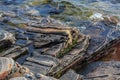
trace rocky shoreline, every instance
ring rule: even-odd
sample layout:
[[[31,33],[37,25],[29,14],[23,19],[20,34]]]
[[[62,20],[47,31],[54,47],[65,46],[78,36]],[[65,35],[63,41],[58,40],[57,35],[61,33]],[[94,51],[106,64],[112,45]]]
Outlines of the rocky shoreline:
[[[108,64],[109,67],[111,67],[115,73],[111,73],[111,75],[113,76],[108,76],[108,75],[107,71],[109,71],[109,69],[105,72],[98,72],[101,71],[101,67],[85,75],[88,75],[86,76],[80,76],[82,75],[75,73],[78,71],[76,70],[81,70],[84,65],[95,61],[104,56],[109,54],[110,51],[118,44],[120,44],[120,28],[119,30],[120,23],[119,19],[113,16],[109,16],[103,15],[99,13],[92,14],[89,18],[89,20],[81,20],[80,23],[84,25],[85,25],[85,29],[81,31],[75,27],[69,27],[68,25],[64,24],[61,22],[50,17],[43,17],[39,15],[37,10],[29,8],[29,6],[17,6],[17,7],[7,4],[6,7],[11,9],[7,11],[6,12],[6,8],[0,9],[0,80],[92,80],[97,77],[98,80],[102,80],[101,76],[105,76],[105,79],[110,79],[115,80],[111,78],[115,75],[119,80],[119,70],[116,69],[120,69],[115,67],[114,70],[112,65],[108,63],[103,64],[104,69],[107,66],[104,64]],[[97,75],[104,73],[106,74],[99,76]],[[5,6],[1,4],[0,6]],[[93,75],[96,73],[95,77]]]

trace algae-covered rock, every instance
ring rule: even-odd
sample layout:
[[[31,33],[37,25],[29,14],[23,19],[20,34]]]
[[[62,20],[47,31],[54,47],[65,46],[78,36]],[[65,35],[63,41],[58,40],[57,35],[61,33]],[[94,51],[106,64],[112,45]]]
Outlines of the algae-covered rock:
[[[73,4],[69,2],[65,1],[62,1],[58,3],[65,6],[64,10],[61,14],[53,15],[50,16],[56,19],[62,20],[63,21],[67,21],[65,22],[69,21],[67,22],[71,21],[71,17],[74,21],[74,19],[79,19],[86,20],[90,17],[88,16],[91,16],[93,12],[94,11],[82,6],[80,7],[76,6]]]

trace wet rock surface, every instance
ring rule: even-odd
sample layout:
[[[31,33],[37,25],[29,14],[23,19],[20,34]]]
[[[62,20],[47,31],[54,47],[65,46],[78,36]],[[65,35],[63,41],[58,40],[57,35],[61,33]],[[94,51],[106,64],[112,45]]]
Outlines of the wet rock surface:
[[[2,46],[4,48],[10,47],[12,43],[13,45],[15,42],[15,37],[13,36],[14,35],[10,33],[2,29],[0,31],[0,46],[2,50]]]
[[[73,70],[69,70],[68,72],[63,75],[60,79],[61,80],[83,80],[82,76],[80,76],[80,75],[75,73]]]
[[[85,75],[85,80],[95,80],[93,79],[98,80],[102,80],[100,79],[105,80],[117,80],[118,79],[119,80],[120,79],[119,75],[120,77],[120,71],[119,70],[120,66],[119,68],[120,62],[118,61],[113,61],[105,62],[101,62],[97,61],[99,62],[94,62],[88,65],[85,70],[86,70],[85,73],[86,77]]]
[[[68,27],[68,25],[64,24],[57,20],[53,19],[50,17],[46,17],[46,15],[60,14],[65,10],[63,9],[61,10],[60,6],[56,6],[58,7],[58,9],[53,7],[52,5],[45,2],[41,5],[35,7],[32,2],[31,6],[29,5],[23,5],[25,6],[20,5],[23,1],[17,3],[21,3],[17,6],[15,6],[18,0],[12,1],[14,0],[4,0],[6,1],[2,1],[0,11],[0,27],[2,28],[0,31],[0,47],[6,47],[1,50],[0,66],[6,66],[5,69],[1,67],[0,75],[1,80],[2,79],[8,78],[12,80],[38,80],[36,79],[45,80],[58,80],[54,78],[60,78],[60,80],[80,80],[80,75],[77,74],[70,70],[69,72],[70,67],[71,68],[77,70],[75,69],[79,69],[85,64],[94,61],[105,55],[110,54],[106,52],[117,44],[119,44],[120,37],[120,33],[119,26],[116,24],[120,22],[116,18],[112,19],[114,18],[103,17],[101,14],[93,15],[94,20],[87,20],[85,21],[81,20],[75,21],[80,24],[79,29],[84,29],[80,32],[77,28],[72,27]],[[22,74],[17,74],[17,76],[11,75],[13,76],[9,78],[9,71],[10,73],[13,67],[21,67],[16,69],[20,69]],[[109,68],[104,64],[108,64],[109,63],[104,63],[102,67],[104,68],[108,68],[106,71],[104,69],[103,73],[108,74]],[[101,72],[99,73],[99,69],[101,69],[101,67],[98,67],[96,74],[98,76],[97,74],[102,74]],[[86,79],[91,76],[96,72],[92,72],[91,71],[90,76],[86,76],[85,80]],[[114,72],[115,72],[112,65],[108,65],[113,71]],[[43,9],[40,8],[44,8],[49,12],[44,13]],[[75,6],[69,4],[68,8],[69,7],[72,8]],[[45,17],[41,17],[42,13],[43,12],[44,16]],[[7,70],[7,74],[4,74],[5,70]],[[10,65],[9,69],[6,65],[7,65],[10,64]],[[114,77],[113,73],[111,73],[112,77]],[[99,18],[101,19],[96,20],[94,19]],[[61,5],[62,8],[66,7]],[[9,57],[11,62],[8,61]],[[13,58],[16,62],[12,61]],[[4,75],[2,78],[1,75]],[[3,58],[1,57],[5,57],[5,59]],[[67,72],[65,75],[63,74]],[[19,64],[15,63],[18,62]],[[15,74],[15,72],[12,73]],[[115,75],[116,76],[120,74]],[[5,5],[2,4],[4,3]],[[5,62],[4,64],[2,63]],[[23,74],[26,73],[28,74]],[[105,75],[100,75],[103,76]]]

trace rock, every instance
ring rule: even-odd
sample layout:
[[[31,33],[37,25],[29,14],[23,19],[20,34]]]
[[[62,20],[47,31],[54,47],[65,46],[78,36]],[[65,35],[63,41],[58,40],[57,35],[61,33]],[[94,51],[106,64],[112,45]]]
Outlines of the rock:
[[[14,35],[6,31],[1,29],[0,32],[0,47],[6,47],[11,46],[11,44],[15,43],[15,37],[13,36]]]
[[[59,80],[52,77],[41,75],[42,77],[41,76],[40,80]]]
[[[65,73],[61,78],[60,76],[60,80],[83,80],[81,76],[73,71],[74,70],[69,70],[69,71]]]
[[[28,10],[28,14],[31,14],[26,16],[22,11],[18,11],[17,13],[16,7],[9,10],[12,11],[16,11],[15,14],[19,14],[20,15],[16,16],[10,12],[10,16],[9,13],[4,15],[5,16],[0,16],[4,19],[6,19],[5,21],[1,22],[2,27],[8,26],[12,28],[12,27],[17,28],[16,31],[12,30],[12,31],[8,29],[8,31],[14,32],[22,35],[17,36],[17,40],[15,45],[13,45],[14,47],[16,46],[20,46],[20,49],[16,50],[16,48],[7,49],[9,51],[4,53],[6,54],[2,56],[4,56],[11,57],[15,59],[18,58],[21,60],[23,60],[23,64],[21,65],[25,66],[30,69],[32,73],[41,73],[36,77],[39,78],[42,74],[42,79],[50,79],[50,78],[45,76],[50,76],[54,77],[59,78],[66,72],[70,69],[75,69],[79,68],[80,69],[83,64],[88,63],[92,61],[94,61],[103,56],[107,54],[106,52],[116,44],[118,44],[120,39],[120,32],[116,25],[115,24],[107,24],[105,20],[104,18],[103,20],[103,15],[99,13],[97,13],[91,18],[96,19],[101,19],[96,21],[96,24],[92,24],[95,22],[88,21],[90,22],[86,21],[83,23],[79,22],[79,20],[78,19],[77,23],[85,24],[84,28],[81,33],[78,29],[69,27],[67,25],[61,24],[55,20],[50,18],[50,17],[45,18],[47,17],[42,18],[37,16],[32,16],[30,15],[35,15],[39,12],[37,11],[32,10],[29,12]],[[82,11],[69,3],[65,4],[68,5],[66,9],[68,9],[66,13],[66,11],[64,12],[68,15],[66,16],[72,16],[74,13],[78,18],[78,9],[80,12],[80,16]],[[50,14],[59,14],[59,9],[57,13],[57,9],[51,6],[52,5],[47,5],[43,5],[34,8],[37,9],[42,12],[44,12],[44,9],[42,8],[43,11],[40,10],[40,7],[42,6],[48,9],[48,10],[45,15]],[[15,65],[18,65],[20,69],[22,74],[19,75],[17,74],[19,78],[20,75],[24,78],[23,74],[29,72],[28,70],[17,64]],[[108,20],[110,21],[108,22],[112,23],[112,20],[114,20],[113,23],[119,22],[115,19],[112,18]],[[19,6],[18,4],[17,9],[25,11],[24,10],[30,9],[29,7],[25,9],[23,9],[24,7],[20,7],[21,9],[19,9]],[[25,52],[27,48],[29,48],[28,53],[27,57],[26,54],[24,56],[24,50]],[[28,79],[29,78],[31,79],[35,77],[28,74],[26,74]],[[23,57],[27,58],[24,62]],[[0,45],[4,44],[1,41]],[[81,14],[87,13],[86,11]],[[73,17],[69,20],[72,21]],[[86,15],[90,15],[92,13],[90,13]],[[31,43],[26,43],[29,42],[29,39]],[[67,14],[72,13],[69,15]],[[9,8],[6,6],[5,6],[5,7]],[[81,26],[82,25],[78,26],[81,27]],[[5,18],[7,17],[8,19]]]
[[[97,80],[102,80],[100,79],[105,80],[115,80],[120,79],[119,75],[120,77],[120,71],[119,70],[120,66],[119,68],[120,62],[118,61],[110,61],[106,62],[94,62],[88,65],[89,66],[95,66],[96,63],[97,65],[97,66],[93,68],[85,67],[83,71],[86,70],[88,70],[84,79],[87,80],[92,80],[96,79]]]
[[[7,55],[4,56],[6,57],[10,57],[14,59],[16,59],[22,56],[27,54],[28,52],[28,48],[24,48],[26,47],[19,49],[14,52],[12,52]]]
[[[7,80],[14,77],[20,77],[24,75],[25,74],[26,74],[30,73],[28,68],[24,67],[23,67],[17,63],[15,62],[14,61],[12,58],[0,57],[0,67],[1,65],[0,70],[0,79],[3,80],[7,79]]]
[[[7,17],[12,17],[12,18],[17,16],[18,15],[14,12],[10,11],[3,11],[2,16]]]
[[[42,77],[40,73],[38,73],[35,75],[37,78],[41,78]]]
[[[24,76],[29,79],[32,80],[33,78],[33,76],[29,74],[25,74]]]
[[[39,35],[35,35],[34,40],[34,44],[35,48],[42,48],[43,47],[51,44],[51,46],[53,46],[60,43],[64,42],[66,39],[66,37],[65,36],[57,35],[52,34],[54,35],[48,34],[37,34]]]
[[[13,4],[19,4],[23,2],[23,0],[2,0],[4,4],[8,5]]]
[[[100,13],[95,13],[89,17],[90,19],[97,22],[101,21],[105,21],[108,25],[112,24],[119,25],[120,20],[116,17],[114,16],[110,16],[104,15]]]
[[[51,56],[47,55],[39,55],[37,56],[37,55],[31,58],[30,57],[26,59],[28,61],[24,62],[24,64],[23,65],[27,67],[34,73],[39,73],[44,74],[44,75],[48,73],[49,69],[50,70],[55,66],[59,64],[57,59]],[[32,67],[34,66],[37,68]]]
[[[7,50],[2,52],[1,54],[3,54],[0,56],[5,57],[7,55],[11,54],[13,52],[21,48],[20,46],[16,46],[12,47],[8,49]]]
[[[107,23],[103,21],[98,21],[97,24],[91,24],[88,26],[86,26],[86,30],[83,31],[83,33],[90,36],[91,38],[90,43],[88,47],[86,55],[86,60],[87,58],[89,62],[90,61],[92,60],[92,61],[96,60],[105,55],[107,55],[106,52],[115,45],[119,43],[120,35],[119,37],[120,31],[119,29],[115,29],[117,28],[116,25],[106,25]]]
[[[29,80],[24,77],[16,77],[14,78],[9,79],[12,80]]]
[[[11,75],[17,70],[16,68],[18,67],[16,66],[14,61],[10,58],[0,57],[0,67],[1,65],[0,70],[0,78],[1,80],[6,79],[8,79],[10,76]],[[12,70],[13,70],[13,71],[12,72]]]

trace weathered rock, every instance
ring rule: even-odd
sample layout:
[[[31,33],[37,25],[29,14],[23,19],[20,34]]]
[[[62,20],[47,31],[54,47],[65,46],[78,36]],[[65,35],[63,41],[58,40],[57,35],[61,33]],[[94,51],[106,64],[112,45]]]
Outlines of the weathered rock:
[[[54,78],[53,77],[47,76],[45,76],[41,74],[41,78],[39,78],[37,79],[44,80],[59,80]]]
[[[48,36],[50,35],[40,36],[40,39],[38,37],[39,41],[41,39],[41,41],[45,41],[47,40],[51,41],[45,44],[38,44],[42,42],[37,42],[37,43],[41,49],[39,50],[42,50],[42,54],[40,51],[38,54],[41,54],[53,56],[53,58],[57,58],[58,60],[58,64],[54,65],[50,68],[44,66],[42,65],[46,65],[50,67],[50,65],[51,63],[46,62],[48,61],[39,61],[40,57],[38,58],[34,56],[32,57],[34,58],[27,58],[28,62],[25,62],[25,65],[31,67],[32,67],[33,64],[36,65],[37,68],[35,70],[33,67],[34,71],[41,71],[39,70],[44,71],[41,73],[49,75],[53,75],[57,77],[59,76],[60,77],[62,73],[66,71],[68,69],[74,66],[81,60],[82,60],[82,58],[85,53],[84,53],[89,43],[89,36],[86,36],[79,32],[79,30],[77,33],[77,30],[73,28],[60,26],[59,24],[58,28],[55,24],[52,28],[52,25],[51,23],[50,25],[51,27],[39,27],[41,28],[28,27],[24,28],[25,30],[33,32],[48,34],[58,34],[63,36],[62,40],[64,41],[60,41],[61,39],[60,37],[60,40],[55,38],[57,35],[55,37],[54,35]],[[64,39],[64,35],[69,40],[65,41],[66,39],[65,37]],[[40,68],[40,66],[44,68],[45,69]],[[54,36],[53,37],[53,38],[50,37]],[[43,40],[42,40],[42,36],[43,38]],[[49,62],[49,57],[48,60]],[[47,68],[47,73],[46,71]]]
[[[34,46],[37,48],[41,48],[47,46],[47,45],[50,46],[50,45],[53,46],[59,43],[65,42],[66,38],[67,37],[59,35],[51,34],[38,34],[40,35],[36,35],[34,38]]]
[[[63,75],[60,79],[61,80],[83,80],[81,76],[73,71],[74,70],[69,70],[68,72]]]
[[[15,71],[17,70],[14,62],[11,58],[8,58],[0,57],[0,67],[1,65],[0,70],[0,78],[1,80],[6,79],[8,79],[9,75],[12,75],[12,70]]]
[[[85,78],[83,79],[88,80],[92,80],[96,79],[97,80],[102,80],[100,79],[105,80],[115,80],[120,79],[119,75],[120,77],[120,70],[119,72],[120,67],[118,66],[120,66],[120,62],[118,61],[109,61],[107,62],[95,62],[91,63],[88,65],[86,65],[88,66],[84,68],[83,72],[87,72],[85,74]],[[92,67],[93,66],[95,67]]]
[[[15,37],[13,36],[14,35],[6,31],[1,29],[0,32],[0,47],[4,48],[7,47],[11,46],[14,42],[15,44]]]
[[[51,56],[45,55],[37,55],[31,58],[30,58],[25,59],[27,60],[23,65],[27,67],[34,73],[40,73],[46,75],[49,71],[50,70],[54,67],[59,64],[59,61],[55,58]],[[35,67],[37,68],[34,68]]]
[[[18,50],[22,47],[18,46],[13,46],[15,47],[12,47],[5,51],[1,52],[1,56],[4,57],[7,55],[11,54],[11,53],[16,51],[17,50]]]
[[[16,45],[13,46],[10,48],[3,51],[2,51],[0,56],[3,57],[7,57],[11,58],[15,60],[19,59],[24,56],[27,55],[28,55],[28,48],[26,47],[21,48],[20,46],[14,46]]]
[[[29,80],[24,77],[16,77],[14,78],[9,79],[12,80]]]
[[[113,25],[108,24],[104,21],[99,21],[95,24],[89,24],[89,26],[86,26],[86,30],[83,31],[83,33],[88,35],[89,34],[91,38],[90,43],[88,47],[86,55],[86,60],[87,58],[89,62],[90,61],[92,60],[92,61],[96,60],[104,55],[106,55],[106,52],[111,48],[117,44],[120,43],[119,41],[120,37],[119,35],[120,33],[119,27],[117,27],[117,26],[113,24]]]
[[[3,19],[3,23],[10,26],[20,28],[20,30],[16,30],[15,34],[17,33],[21,35],[17,35],[17,40],[15,45],[23,47],[18,50],[13,51],[15,50],[14,49],[13,47],[10,51],[9,48],[7,53],[6,51],[4,56],[3,54],[3,56],[13,57],[11,58],[21,57],[21,55],[21,53],[25,51],[24,47],[30,47],[28,41],[30,40],[33,49],[30,48],[29,51],[31,50],[31,53],[29,57],[27,55],[26,61],[24,61],[23,65],[27,67],[34,73],[40,73],[46,75],[50,75],[58,78],[64,74],[62,73],[64,73],[71,68],[78,68],[82,66],[83,64],[88,62],[93,61],[102,56],[106,54],[103,52],[105,52],[109,49],[114,45],[118,43],[119,43],[120,35],[119,37],[120,32],[118,27],[115,26],[116,22],[118,23],[118,21],[112,18],[109,19],[104,21],[96,21],[96,23],[88,22],[88,24],[86,20],[85,25],[86,23],[84,30],[81,32],[85,33],[83,35],[80,31],[75,28],[71,28],[65,25],[61,24],[55,20],[48,17],[49,18],[44,18],[33,16],[39,13],[38,12],[38,11],[34,13],[34,11],[32,14],[32,10],[27,13],[31,15],[25,15],[21,12],[24,11],[23,7],[17,11],[17,9],[14,10],[18,16],[15,15],[10,13],[9,15],[9,12],[1,16]],[[98,14],[93,17],[93,19],[98,18],[103,19],[101,14]],[[89,39],[91,36],[90,45],[89,44]],[[49,13],[57,13],[53,11]],[[105,22],[110,22],[110,24]],[[30,77],[31,78],[32,77],[28,75],[28,77]],[[10,2],[12,1],[14,0],[10,0]],[[73,6],[69,6],[72,7],[73,10]],[[77,14],[78,15],[79,14],[75,11]],[[111,24],[111,23],[115,23],[115,24]],[[86,35],[90,35],[90,37],[88,36]],[[20,6],[16,7],[19,8],[19,7]],[[76,14],[75,13],[71,13],[74,14]],[[79,22],[79,23],[83,24],[80,22]],[[24,55],[22,55],[22,56],[26,56]],[[78,65],[80,66],[75,66]]]
[[[53,61],[49,58],[44,61],[39,61],[40,58],[40,60],[44,60],[44,59],[40,57],[38,59],[36,56],[35,57],[33,52],[33,58],[27,58],[27,61],[23,64],[30,68],[31,67],[33,71],[33,72],[41,71],[42,74],[50,75],[58,77],[58,76],[60,77],[62,73],[63,73],[74,66],[82,60],[86,50],[89,44],[89,41],[90,37],[81,33],[78,29],[69,27],[65,25],[63,25],[56,21],[50,18],[44,18],[44,20],[43,22],[43,18],[37,18],[33,17],[38,21],[34,22],[31,19],[31,17],[29,22],[31,23],[33,22],[34,24],[34,26],[28,23],[14,23],[11,21],[7,23],[9,23],[14,24],[10,26],[15,26],[17,27],[25,30],[25,32],[35,33],[39,33],[37,34],[38,35],[34,34],[34,37],[30,39],[34,43],[35,51],[37,51],[38,54],[35,54],[36,55],[41,55],[39,56],[45,55],[43,56],[48,56],[48,55],[54,59],[57,59],[58,63],[54,65],[54,61]],[[38,68],[34,69],[33,64]],[[49,61],[53,62],[51,63],[53,64],[47,62]],[[29,36],[28,38],[27,42],[29,40]],[[48,22],[44,22],[45,20]],[[19,46],[21,46],[20,44]],[[37,72],[39,73],[41,72]],[[52,65],[52,68],[51,66]]]
[[[15,59],[16,59],[22,56],[27,54],[28,52],[28,48],[22,48],[18,50],[17,50],[14,52],[12,52],[7,55],[5,55],[5,57],[9,57]]]
[[[0,57],[0,67],[1,65],[0,70],[0,80],[7,80],[14,77],[18,77],[22,76],[27,73],[29,73],[29,69],[26,68],[19,65],[18,63],[14,62],[14,60],[12,58]]]

